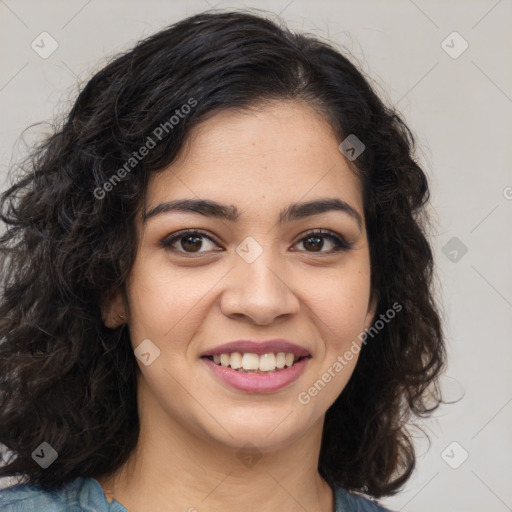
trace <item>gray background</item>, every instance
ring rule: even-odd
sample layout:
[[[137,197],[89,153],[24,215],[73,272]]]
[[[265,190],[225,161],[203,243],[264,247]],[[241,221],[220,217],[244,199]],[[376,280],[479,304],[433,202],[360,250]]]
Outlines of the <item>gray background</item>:
[[[442,406],[431,420],[421,423],[431,440],[431,447],[418,429],[414,429],[418,454],[418,467],[401,494],[381,501],[394,510],[413,512],[449,511],[456,512],[500,512],[512,509],[512,380],[510,374],[512,363],[511,211],[512,207],[511,144],[512,78],[511,1],[459,1],[408,0],[380,2],[281,0],[254,2],[227,2],[200,0],[187,2],[141,1],[28,1],[0,0],[0,184],[8,168],[24,150],[17,137],[31,123],[48,120],[70,108],[81,80],[86,80],[111,56],[153,32],[184,17],[214,7],[254,7],[278,13],[290,26],[335,40],[352,52],[354,59],[373,80],[383,99],[400,109],[418,140],[418,157],[431,179],[434,231],[432,235],[437,264],[437,292],[442,302],[450,362],[442,383],[446,399],[464,398],[454,405]],[[45,59],[33,50],[30,43],[42,45],[39,35],[45,30],[57,41],[58,49]],[[49,130],[47,125],[28,131],[27,145]],[[46,39],[44,48],[50,49],[50,41]],[[468,49],[459,55],[467,41]]]

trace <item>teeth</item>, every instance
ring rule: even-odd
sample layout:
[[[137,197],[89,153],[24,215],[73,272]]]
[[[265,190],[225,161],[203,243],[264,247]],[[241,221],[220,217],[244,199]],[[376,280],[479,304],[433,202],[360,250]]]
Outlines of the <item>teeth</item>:
[[[214,363],[225,367],[229,366],[233,369],[245,372],[272,372],[278,369],[282,369],[293,365],[299,357],[292,353],[286,353],[280,352],[276,354],[272,353],[268,353],[261,355],[253,353],[246,353],[242,354],[238,352],[232,353],[225,353],[213,356]]]
[[[286,364],[286,360],[285,353],[281,352],[278,352],[276,356],[276,367],[280,369],[284,368]]]
[[[259,369],[262,371],[274,371],[276,367],[276,356],[272,353],[268,353],[260,356],[259,361]]]
[[[249,353],[245,353],[242,358],[242,368],[245,370],[258,370],[259,368],[259,357],[257,354]]]
[[[240,353],[236,352],[231,354],[230,359],[230,365],[232,369],[238,369],[242,367],[242,356]]]

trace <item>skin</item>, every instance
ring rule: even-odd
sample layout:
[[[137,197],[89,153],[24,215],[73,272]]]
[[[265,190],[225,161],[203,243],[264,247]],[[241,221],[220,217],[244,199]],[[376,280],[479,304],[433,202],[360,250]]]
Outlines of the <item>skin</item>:
[[[306,406],[298,401],[299,393],[308,390],[351,344],[373,321],[374,305],[370,303],[370,257],[364,219],[361,183],[338,148],[340,141],[328,123],[308,105],[292,101],[269,102],[256,110],[223,112],[196,126],[178,160],[150,179],[145,200],[145,211],[172,199],[210,199],[239,208],[242,217],[236,222],[203,216],[197,213],[166,212],[142,222],[142,210],[138,218],[139,250],[127,284],[127,304],[118,293],[104,311],[104,319],[112,327],[128,321],[133,349],[148,338],[160,349],[160,355],[148,366],[137,360],[142,373],[138,382],[138,403],[141,428],[140,442],[127,463],[114,475],[98,479],[107,495],[116,499],[132,512],[263,510],[306,510],[310,512],[333,512],[333,492],[316,471],[325,412],[345,387],[355,367],[359,352]],[[199,357],[203,352],[226,342],[241,339],[265,340],[282,337],[307,348],[312,357],[297,381],[274,393],[251,393],[235,390],[218,379]],[[362,228],[352,216],[339,211],[330,211],[278,225],[279,211],[292,203],[322,198],[339,198],[353,207],[362,218]],[[320,251],[314,249],[315,240],[304,238],[305,232],[319,229],[334,231],[352,243],[352,249],[332,252],[335,244],[325,237]],[[187,246],[185,238],[173,243],[175,250],[163,248],[160,241],[183,229],[201,229],[215,241],[203,238]],[[252,236],[264,251],[252,264],[240,257],[235,249],[248,236]],[[236,455],[247,442],[255,446],[262,457],[249,467]]]

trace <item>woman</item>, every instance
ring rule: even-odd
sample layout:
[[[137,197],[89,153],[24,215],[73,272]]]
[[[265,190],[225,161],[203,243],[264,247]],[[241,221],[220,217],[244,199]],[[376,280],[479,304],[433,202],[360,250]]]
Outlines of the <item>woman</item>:
[[[24,511],[91,510],[112,511],[296,511],[386,510],[375,499],[399,492],[415,468],[414,448],[405,426],[412,414],[426,416],[442,402],[437,384],[446,356],[438,310],[432,295],[432,250],[426,238],[427,177],[413,158],[414,138],[395,110],[385,106],[359,71],[334,46],[310,36],[296,34],[260,16],[242,11],[194,15],[152,36],[108,64],[87,83],[62,126],[28,160],[26,174],[2,195],[2,218],[7,228],[1,240],[3,290],[0,308],[0,441],[12,452],[0,475],[20,478],[0,494],[1,510]]]

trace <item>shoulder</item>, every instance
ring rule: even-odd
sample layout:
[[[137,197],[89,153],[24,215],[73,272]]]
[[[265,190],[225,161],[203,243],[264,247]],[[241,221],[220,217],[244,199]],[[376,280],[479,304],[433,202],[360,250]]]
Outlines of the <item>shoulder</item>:
[[[5,512],[114,512],[115,508],[110,507],[105,498],[100,484],[95,479],[79,477],[58,490],[52,491],[45,491],[39,487],[27,484],[17,484],[0,490],[0,511]],[[122,507],[119,511],[126,510]]]
[[[335,484],[334,488],[335,498],[335,512],[394,512],[375,502],[362,495],[352,493],[341,487]]]
[[[84,478],[78,478],[58,490],[52,491],[46,491],[38,486],[27,484],[16,484],[0,490],[0,509],[3,512],[83,512],[79,502],[80,492],[85,482]]]

